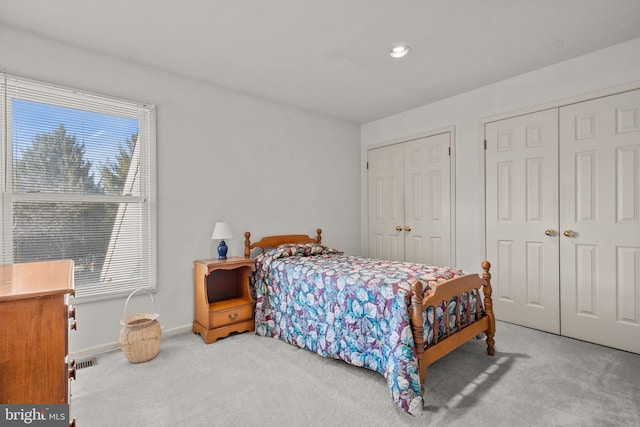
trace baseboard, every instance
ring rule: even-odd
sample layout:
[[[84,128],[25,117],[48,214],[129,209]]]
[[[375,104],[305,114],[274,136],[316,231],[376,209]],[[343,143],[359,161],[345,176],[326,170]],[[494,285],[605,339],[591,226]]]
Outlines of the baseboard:
[[[73,359],[79,360],[98,356],[102,354],[111,352],[121,349],[118,341],[102,345],[89,348],[75,352],[70,354],[70,358]],[[181,326],[175,328],[167,329],[162,328],[162,338],[168,338],[177,335],[183,334],[192,331],[192,324]]]
[[[182,334],[189,332],[192,332],[192,324],[182,326],[178,327],[169,329],[163,329],[163,334],[162,332],[163,337],[169,337]]]

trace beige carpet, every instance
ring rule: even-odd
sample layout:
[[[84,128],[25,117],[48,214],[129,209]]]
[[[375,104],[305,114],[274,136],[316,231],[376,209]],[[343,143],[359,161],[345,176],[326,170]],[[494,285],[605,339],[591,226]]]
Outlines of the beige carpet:
[[[198,336],[188,333],[163,340],[160,353],[153,361],[132,365],[120,351],[98,356],[98,365],[79,370],[72,388],[71,415],[77,419],[78,426],[372,426],[640,426],[640,356],[509,324],[498,322],[495,357],[486,356],[484,341],[473,340],[431,366],[427,373],[425,410],[422,416],[412,417],[396,407],[391,398],[382,375],[338,361],[325,358],[274,339],[259,337],[252,333],[231,336],[206,346]]]

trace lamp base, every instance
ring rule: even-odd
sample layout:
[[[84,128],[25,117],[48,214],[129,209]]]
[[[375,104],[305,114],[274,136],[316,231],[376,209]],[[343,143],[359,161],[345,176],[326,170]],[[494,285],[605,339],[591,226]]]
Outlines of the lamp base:
[[[218,254],[219,255],[218,259],[221,260],[227,259],[227,252],[228,248],[224,240],[221,240],[217,248]]]

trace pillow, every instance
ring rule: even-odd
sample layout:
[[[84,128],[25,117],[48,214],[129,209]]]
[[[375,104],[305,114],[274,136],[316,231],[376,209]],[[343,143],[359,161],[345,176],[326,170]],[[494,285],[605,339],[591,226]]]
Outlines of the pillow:
[[[292,243],[290,244],[283,244],[269,250],[264,254],[274,259],[292,256],[308,256],[328,254],[337,254],[342,252],[317,243]]]

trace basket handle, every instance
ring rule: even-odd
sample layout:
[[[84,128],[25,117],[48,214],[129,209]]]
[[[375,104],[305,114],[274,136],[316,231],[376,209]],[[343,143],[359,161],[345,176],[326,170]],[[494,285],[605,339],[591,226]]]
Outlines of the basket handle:
[[[138,288],[131,292],[128,297],[125,303],[123,320],[124,319],[126,319],[128,303],[132,296],[139,291],[144,291],[148,293],[151,298],[151,300],[153,308],[153,313],[157,312],[156,311],[155,306],[155,302],[152,293],[147,290],[142,288]]]

